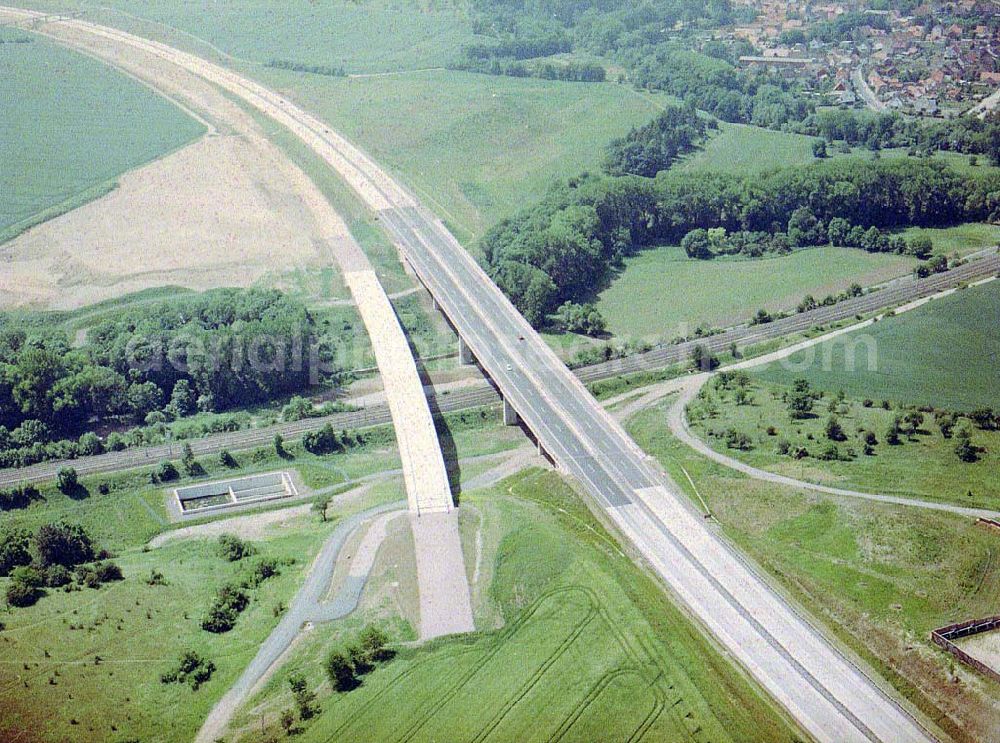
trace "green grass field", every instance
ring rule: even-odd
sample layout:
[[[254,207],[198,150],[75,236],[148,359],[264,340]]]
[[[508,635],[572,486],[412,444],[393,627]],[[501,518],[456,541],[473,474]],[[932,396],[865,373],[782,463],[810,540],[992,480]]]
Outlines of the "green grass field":
[[[995,613],[995,598],[1000,588],[1000,571],[997,567],[995,534],[968,519],[924,510],[822,496],[750,479],[705,459],[673,437],[665,425],[667,402],[636,415],[626,426],[637,442],[657,459],[692,498],[696,498],[685,473],[689,474],[727,534],[843,641],[868,660],[904,694],[958,741],[988,740],[999,721],[994,704],[997,687],[963,672],[959,683],[953,680],[956,664],[928,640],[930,629],[955,621]]]
[[[33,607],[0,613],[0,700],[0,739],[13,740],[29,731],[35,740],[126,740],[161,741],[190,740],[214,702],[227,690],[276,622],[275,605],[289,602],[314,554],[333,526],[308,515],[260,542],[259,555],[297,561],[261,587],[231,634],[212,635],[198,625],[218,587],[239,574],[239,568],[216,557],[213,544],[196,540],[171,543],[151,550],[143,547],[152,536],[169,529],[164,504],[167,488],[149,485],[147,472],[138,471],[82,479],[83,489],[70,498],[49,485],[42,487],[43,499],[25,509],[3,512],[3,528],[37,529],[41,524],[62,520],[83,525],[101,547],[112,550],[126,577],[123,582],[71,593],[53,589]],[[362,497],[340,506],[335,496],[348,488],[345,483],[400,467],[388,427],[381,441],[337,455],[315,456],[303,452],[299,443],[288,444],[291,459],[278,459],[272,447],[234,453],[241,466],[235,470],[222,469],[215,456],[200,459],[208,474],[200,480],[282,469],[297,470],[305,486],[334,495],[332,513],[343,514],[405,497],[400,476],[377,481]],[[466,413],[449,416],[448,456],[462,458],[500,452],[524,443],[521,433],[488,415]],[[196,693],[184,686],[161,684],[158,679],[190,647],[215,662],[218,668],[211,681]],[[491,465],[478,463],[452,467],[455,480],[473,476]],[[164,573],[167,586],[149,586],[145,581],[154,567]],[[273,502],[256,509],[262,511],[284,507]],[[106,495],[98,491],[100,481],[112,486]],[[203,520],[210,521],[230,516],[223,511]],[[0,578],[0,595],[10,579]]]
[[[834,392],[841,389],[853,397],[891,400],[914,405],[927,405],[956,410],[969,410],[982,406],[1000,407],[1000,375],[996,355],[1000,347],[1000,282],[992,281],[987,284],[962,290],[895,317],[886,318],[872,326],[795,354],[783,362],[767,366],[756,372],[763,380],[788,386],[796,377],[806,377],[818,389]],[[868,347],[874,349],[869,359]]]
[[[275,713],[290,704],[287,675],[301,671],[320,695],[321,715],[304,724],[301,740],[444,740],[543,741],[562,735],[562,740],[791,740],[792,736],[769,706],[709,647],[670,604],[660,588],[623,556],[570,488],[554,474],[531,469],[493,488],[465,496],[463,502],[481,516],[483,551],[480,579],[492,581],[475,587],[478,618],[502,616],[504,627],[464,637],[440,640],[419,648],[402,648],[397,658],[365,677],[362,686],[346,694],[333,694],[323,676],[322,659],[329,648],[349,636],[355,623],[320,628],[299,644],[289,662],[244,710],[242,741],[258,741],[276,729]],[[474,540],[474,530],[465,530],[464,538]]]
[[[9,29],[0,29],[0,41],[31,39],[25,43],[0,43],[0,87],[5,91],[4,104],[0,109],[0,159],[4,164],[0,179],[0,241],[8,239],[34,224],[108,192],[119,175],[192,141],[204,132],[204,126],[144,86],[97,61],[37,37]]]
[[[676,167],[682,171],[703,171],[746,174],[805,164],[813,161],[812,144],[815,138],[799,134],[780,132],[747,125],[720,122],[719,130],[711,135],[704,147],[687,157]]]
[[[763,306],[771,310],[793,309],[805,294],[812,294],[819,300],[827,294],[839,292],[854,282],[871,285],[906,273],[915,261],[894,255],[870,254],[858,250],[827,247],[798,251],[788,256],[751,260],[721,260],[704,261],[687,259],[679,247],[661,247],[642,252],[626,261],[626,269],[600,296],[597,306],[607,320],[610,331],[617,336],[659,338],[686,335],[699,324],[724,325],[747,319]]]
[[[126,578],[121,582],[70,593],[52,589],[35,606],[3,615],[3,661],[0,665],[0,738],[7,740],[123,740],[164,741],[191,740],[214,702],[225,692],[253,656],[259,644],[278,621],[275,606],[289,601],[316,551],[333,526],[308,515],[276,537],[258,542],[259,556],[295,560],[281,569],[281,575],[262,584],[230,633],[213,635],[199,626],[219,586],[247,572],[247,567],[223,560],[210,540],[185,540],[148,551],[129,549],[115,558]],[[158,677],[176,664],[180,654],[192,648],[218,666],[210,681],[196,692],[181,684],[161,684]],[[154,568],[163,574],[167,585],[150,585],[145,582]]]
[[[288,0],[277,5],[266,0],[241,0],[208,4],[190,1],[150,3],[139,0],[113,0],[99,3],[83,0],[35,1],[24,4],[40,8],[85,9],[96,20],[150,35],[155,34],[204,52],[214,52],[223,57],[263,64],[276,60],[344,69],[349,73],[378,73],[442,66],[453,60],[458,49],[475,39],[462,6],[449,0],[368,0],[359,3],[342,0],[318,3],[307,0]]]
[[[469,241],[497,220],[537,200],[555,179],[598,167],[605,143],[652,118],[657,113],[656,97],[647,97],[617,84],[585,84],[509,78],[450,71],[430,71],[389,77],[341,79],[266,69],[252,71],[265,82],[290,92],[296,100],[370,152],[376,161],[398,175],[447,221],[463,241]]]
[[[902,235],[908,239],[919,236],[926,237],[932,240],[935,254],[950,256],[957,254],[963,256],[984,249],[996,246],[1000,241],[1000,226],[986,223],[970,223],[943,228],[931,228],[911,227],[902,231]]]
[[[785,389],[750,380],[751,404],[736,405],[733,392],[707,385],[702,399],[692,406],[692,428],[702,439],[721,452],[757,467],[798,479],[867,492],[908,496],[1000,511],[1000,483],[996,476],[1000,462],[1000,433],[973,430],[973,443],[985,450],[978,462],[962,463],[955,454],[955,438],[945,439],[929,413],[915,437],[903,436],[899,445],[887,445],[883,436],[895,417],[906,411],[885,410],[878,404],[865,408],[860,400],[848,399],[838,406],[836,416],[849,440],[835,444],[843,456],[851,449],[856,455],[849,461],[824,461],[818,458],[831,443],[824,433],[829,414],[830,395],[816,403],[813,418],[792,421],[781,396]],[[733,428],[748,435],[754,448],[748,452],[728,448],[721,434]],[[863,444],[856,432],[860,429],[874,431],[878,439],[873,455],[862,454]],[[811,454],[800,460],[776,452],[780,440],[788,441],[794,451],[802,446]],[[709,409],[714,411],[711,416],[701,415]]]

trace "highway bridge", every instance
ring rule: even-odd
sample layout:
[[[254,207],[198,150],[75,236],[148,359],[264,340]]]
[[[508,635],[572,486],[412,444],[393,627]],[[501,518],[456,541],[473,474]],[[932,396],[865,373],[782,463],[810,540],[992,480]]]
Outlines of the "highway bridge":
[[[681,491],[589,394],[578,377],[568,370],[441,223],[363,152],[283,97],[227,69],[162,44],[76,19],[42,27],[66,25],[153,53],[203,77],[288,128],[346,181],[376,214],[399,249],[490,377],[563,472],[576,479],[608,521],[633,543],[664,584],[726,651],[762,685],[812,737],[823,742],[888,741],[905,743],[935,739],[924,724],[864,669],[839,649],[692,508]]]

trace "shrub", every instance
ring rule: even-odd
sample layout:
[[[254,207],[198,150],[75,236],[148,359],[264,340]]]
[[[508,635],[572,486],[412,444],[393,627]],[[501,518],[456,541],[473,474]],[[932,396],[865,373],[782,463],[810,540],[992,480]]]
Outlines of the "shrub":
[[[228,450],[224,449],[219,453],[219,463],[224,467],[231,469],[238,467],[238,463],[232,454]]]
[[[205,659],[193,650],[188,650],[182,656],[176,668],[161,675],[161,683],[188,683],[195,692],[203,684],[209,680],[214,672],[215,666],[213,662]]]
[[[72,576],[69,570],[63,565],[56,564],[49,567],[45,570],[45,584],[47,587],[56,588],[64,586],[71,582]]]
[[[345,692],[357,687],[359,683],[355,674],[355,670],[347,653],[342,650],[334,649],[328,656],[326,662],[326,670],[331,683],[334,689],[339,692]]]
[[[394,656],[394,652],[387,647],[388,637],[384,631],[373,625],[367,625],[362,631],[359,636],[359,642],[364,649],[370,662],[375,663],[391,660]]]
[[[13,529],[0,533],[0,577],[7,577],[16,567],[30,565],[32,558],[29,548],[31,537],[27,531],[20,529]]]
[[[149,586],[163,585],[167,585],[167,582],[162,572],[154,568],[151,569],[149,577],[145,581]]]
[[[8,604],[13,607],[27,607],[36,603],[42,595],[42,591],[38,587],[19,581],[13,581],[7,586],[6,593],[6,599]]]
[[[95,564],[94,571],[101,583],[123,580],[123,574],[119,565],[110,561],[103,561]]]
[[[213,604],[210,608],[208,614],[201,625],[204,630],[215,633],[224,633],[232,629],[240,613],[245,609],[249,602],[249,598],[241,586],[226,584],[220,588]]]
[[[340,448],[340,443],[331,425],[328,423],[322,429],[305,434],[303,438],[303,446],[310,453],[319,455],[326,454],[336,451]]]
[[[840,457],[840,453],[836,445],[831,444],[819,455],[819,459],[826,461],[837,461]]]
[[[173,463],[169,461],[162,461],[150,474],[150,479],[152,484],[159,484],[176,481],[179,477],[179,472]]]
[[[255,548],[251,543],[247,542],[232,534],[221,534],[218,540],[218,550],[221,557],[231,562],[236,562],[255,553]]]
[[[34,538],[34,544],[41,566],[46,567],[56,564],[70,567],[95,560],[95,550],[92,540],[80,525],[72,525],[64,522],[41,526]]]
[[[58,471],[56,484],[58,489],[65,494],[69,494],[75,491],[79,484],[77,471],[71,467],[63,467]]]
[[[746,451],[753,449],[753,445],[750,438],[746,433],[730,428],[725,432],[725,440],[728,448],[737,450]]]

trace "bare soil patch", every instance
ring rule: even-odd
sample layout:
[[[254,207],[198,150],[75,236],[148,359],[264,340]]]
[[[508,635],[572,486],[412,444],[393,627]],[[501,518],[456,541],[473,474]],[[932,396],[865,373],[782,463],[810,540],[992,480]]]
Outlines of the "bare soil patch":
[[[105,197],[34,228],[0,248],[0,307],[30,305],[67,310],[153,286],[174,285],[198,289],[280,282],[280,274],[298,268],[329,265],[331,256],[351,245],[347,227],[309,178],[269,141],[253,118],[211,84],[149,53],[81,32],[65,24],[45,28],[56,37],[131,74],[206,120],[213,129],[209,135],[190,146],[123,176],[117,189]]]

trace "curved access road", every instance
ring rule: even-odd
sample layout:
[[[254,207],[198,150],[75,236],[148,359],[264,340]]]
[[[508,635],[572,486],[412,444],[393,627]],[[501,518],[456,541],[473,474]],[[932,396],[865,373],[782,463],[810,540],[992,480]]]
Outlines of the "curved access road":
[[[669,394],[680,393],[667,415],[668,428],[678,439],[712,461],[756,479],[798,489],[889,504],[947,512],[973,518],[1000,519],[1000,512],[919,499],[870,493],[848,489],[838,488],[796,479],[757,468],[713,449],[690,429],[686,414],[687,405],[694,400],[705,383],[719,372],[693,375],[664,382],[653,386],[644,393],[620,398],[624,403],[615,413],[620,420],[626,419],[637,412],[654,404]],[[748,359],[724,368],[727,369],[745,369],[763,365],[788,357],[804,349],[862,329],[872,324],[873,320],[867,320],[801,342],[756,358]],[[916,308],[932,297],[927,297],[897,309],[897,313]]]
[[[888,741],[903,743],[931,741],[935,737],[911,709],[889,693],[870,671],[842,652],[805,614],[771,586],[763,574],[694,511],[685,495],[596,401],[522,317],[447,229],[366,155],[314,117],[277,94],[222,67],[155,42],[79,20],[57,22],[111,38],[169,60],[215,84],[289,129],[345,180],[372,211],[482,365],[562,471],[577,479],[593,504],[634,545],[667,588],[714,637],[814,739],[836,743]]]
[[[345,616],[356,608],[374,561],[378,545],[385,538],[387,521],[406,512],[406,502],[382,505],[350,516],[337,525],[324,544],[310,569],[305,581],[293,599],[278,625],[261,645],[256,655],[234,684],[211,710],[196,738],[196,743],[210,743],[222,735],[234,713],[250,695],[261,680],[273,670],[308,622],[330,621]],[[366,522],[374,519],[344,582],[332,602],[322,600],[329,588],[340,553],[349,536]]]

